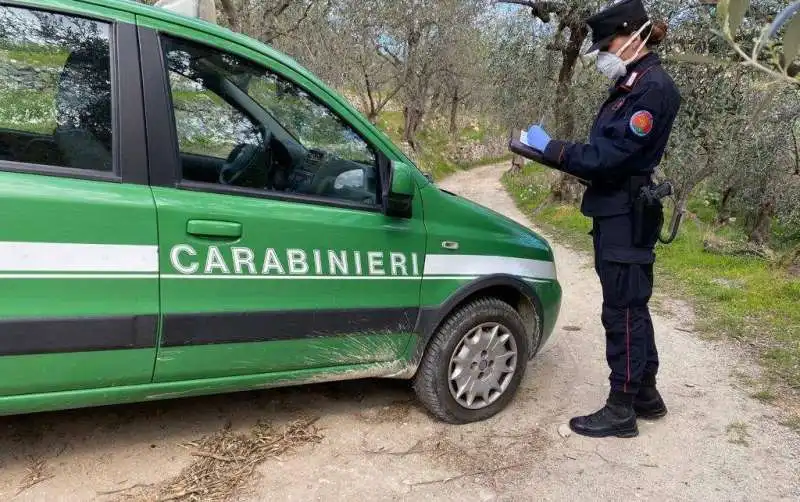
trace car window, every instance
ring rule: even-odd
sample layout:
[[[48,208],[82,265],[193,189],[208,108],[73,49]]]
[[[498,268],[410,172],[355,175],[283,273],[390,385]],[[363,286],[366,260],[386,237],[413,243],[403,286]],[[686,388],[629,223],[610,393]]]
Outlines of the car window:
[[[195,43],[165,37],[163,44],[169,77],[184,180],[258,189],[265,191],[325,198],[370,205],[379,203],[376,153],[353,129],[326,106],[318,102],[294,83],[242,58]]]
[[[183,154],[207,156],[226,160],[238,144],[246,143],[260,146],[262,139],[254,122],[236,108],[227,102],[218,94],[208,88],[203,76],[192,68],[190,62],[190,54],[184,51],[170,51],[169,56],[169,77],[180,151]]]
[[[110,52],[111,25],[83,18],[17,7],[0,6],[0,160],[101,171],[112,171],[112,94]]]
[[[365,163],[373,163],[375,159],[374,154],[366,143],[351,128],[346,125],[326,107],[316,102],[301,88],[273,74],[263,73],[246,81],[240,76],[234,81],[262,106],[266,109],[303,144],[312,149],[325,150],[344,159]]]

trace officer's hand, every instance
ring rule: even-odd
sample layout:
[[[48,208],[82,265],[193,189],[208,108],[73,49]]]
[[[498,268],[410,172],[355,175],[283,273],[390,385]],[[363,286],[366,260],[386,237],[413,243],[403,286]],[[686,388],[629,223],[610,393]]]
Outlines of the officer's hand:
[[[527,144],[533,148],[542,152],[544,152],[551,139],[551,138],[541,126],[537,125],[532,125],[527,132]]]

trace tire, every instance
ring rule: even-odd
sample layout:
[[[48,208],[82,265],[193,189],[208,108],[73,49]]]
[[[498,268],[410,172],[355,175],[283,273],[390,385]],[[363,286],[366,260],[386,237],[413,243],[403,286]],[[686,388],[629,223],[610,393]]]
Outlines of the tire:
[[[512,399],[524,375],[528,360],[529,342],[524,323],[520,315],[508,304],[496,298],[480,298],[463,306],[449,315],[431,339],[413,381],[413,388],[424,407],[438,419],[450,424],[464,424],[486,420],[503,410]],[[479,389],[497,387],[485,397],[476,398],[470,406],[466,401],[471,393],[466,391],[457,401],[455,394],[459,393],[459,382],[462,388],[469,388],[472,383]],[[509,358],[508,353],[513,352],[510,347],[516,348],[516,356]],[[451,382],[451,375],[461,375]],[[484,349],[481,342],[488,342]],[[507,371],[513,367],[513,374]]]

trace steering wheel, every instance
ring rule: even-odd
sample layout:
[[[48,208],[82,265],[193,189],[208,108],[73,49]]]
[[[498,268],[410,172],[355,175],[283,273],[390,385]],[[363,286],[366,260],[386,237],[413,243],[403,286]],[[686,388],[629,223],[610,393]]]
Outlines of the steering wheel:
[[[258,145],[246,144],[238,144],[229,155],[219,174],[219,182],[225,185],[229,185],[241,178],[243,174],[255,165],[261,149]]]

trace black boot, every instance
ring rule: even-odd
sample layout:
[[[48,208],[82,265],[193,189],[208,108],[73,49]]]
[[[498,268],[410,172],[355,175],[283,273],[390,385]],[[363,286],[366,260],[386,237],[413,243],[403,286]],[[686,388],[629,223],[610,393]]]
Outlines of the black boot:
[[[612,436],[623,438],[635,437],[639,434],[633,404],[634,395],[611,391],[605,407],[590,415],[572,418],[569,423],[571,430],[578,434],[596,438]]]
[[[652,420],[660,418],[667,414],[667,408],[660,394],[653,383],[652,385],[642,385],[634,401],[634,409],[637,417],[648,420]]]

